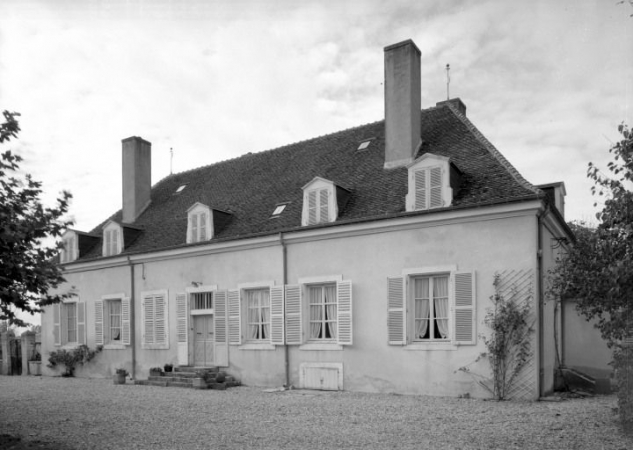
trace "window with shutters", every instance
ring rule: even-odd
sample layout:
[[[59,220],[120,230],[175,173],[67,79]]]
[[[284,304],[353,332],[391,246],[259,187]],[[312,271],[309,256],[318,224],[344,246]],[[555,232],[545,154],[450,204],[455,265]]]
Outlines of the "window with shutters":
[[[130,335],[131,331],[130,320],[130,299],[122,293],[102,296],[100,300],[95,301],[95,315],[94,319],[95,327],[95,345],[103,345],[106,350],[124,349],[126,345],[130,345]]]
[[[458,177],[457,170],[451,163],[449,158],[426,153],[408,166],[408,191],[406,199],[406,207],[407,211],[412,211],[427,210],[450,206],[453,198],[453,187],[457,182]]]
[[[142,328],[142,348],[147,349],[169,349],[169,331],[168,308],[168,298],[167,291],[153,291],[151,292],[145,292],[141,293],[142,303],[142,318],[141,322]]]
[[[459,345],[474,345],[476,341],[475,328],[476,312],[474,272],[452,270],[448,271],[429,269],[405,269],[402,276],[388,277],[387,284],[388,309],[387,314],[389,344],[406,346],[415,349],[436,349],[438,345],[447,344],[453,347]]]
[[[352,320],[352,281],[343,279],[340,275],[312,277],[299,279],[299,285],[285,285],[285,323],[286,343],[300,345],[300,350],[342,350],[344,345],[352,345],[353,341]]]
[[[86,309],[84,302],[76,301],[67,301],[60,304],[52,305],[53,311],[53,325],[54,345],[59,346],[63,346],[71,348],[86,343],[86,334],[85,325],[86,321],[85,314]]]
[[[112,256],[121,253],[123,246],[123,236],[121,226],[117,223],[113,221],[109,221],[106,225],[103,230],[103,243],[102,252],[103,256]]]
[[[211,239],[213,235],[212,213],[209,207],[200,203],[195,203],[188,211],[187,243],[193,243],[206,241]]]
[[[302,221],[302,226],[314,225],[331,222],[335,221],[338,215],[337,193],[337,189],[333,182],[316,176],[311,182],[307,184],[302,188],[304,193],[303,198]]]

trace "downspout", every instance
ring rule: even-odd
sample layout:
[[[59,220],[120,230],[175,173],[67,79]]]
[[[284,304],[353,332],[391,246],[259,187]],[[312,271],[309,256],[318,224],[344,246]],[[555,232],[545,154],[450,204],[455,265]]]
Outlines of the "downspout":
[[[287,250],[286,245],[283,239],[283,233],[279,232],[279,238],[280,244],[282,248],[282,281],[284,288],[287,283]],[[285,340],[285,335],[284,338],[284,355],[285,377],[285,388],[288,389],[290,388],[290,380],[289,357],[289,348]],[[284,322],[286,315],[286,311],[285,294],[284,297]],[[285,326],[284,329],[285,332]]]
[[[538,393],[540,398],[543,394],[544,378],[544,336],[545,332],[543,324],[544,317],[543,292],[543,269],[542,258],[543,254],[542,243],[542,220],[547,213],[547,209],[545,209],[537,214],[537,268],[538,286],[537,290],[538,312],[539,334],[538,338],[539,358],[538,364],[539,382]]]
[[[134,266],[131,261],[130,256],[127,256],[128,264],[130,268],[130,284],[131,282],[130,291],[130,342],[132,353],[132,363],[131,374],[130,376],[132,380],[135,380],[136,355],[135,336],[135,309],[134,305],[135,287],[135,273]]]

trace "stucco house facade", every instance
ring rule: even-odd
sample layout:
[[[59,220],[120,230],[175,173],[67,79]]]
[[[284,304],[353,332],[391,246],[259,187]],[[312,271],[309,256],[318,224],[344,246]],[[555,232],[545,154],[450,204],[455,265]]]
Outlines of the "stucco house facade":
[[[151,143],[135,136],[122,141],[123,207],[91,232],[67,230],[61,260],[68,283],[60,289],[76,293],[68,302],[48,308],[42,319],[42,354],[83,344],[104,347],[98,357],[75,372],[77,376],[109,377],[117,367],[125,367],[135,379],[147,378],[148,368],[168,363],[200,367],[218,365],[245,384],[270,387],[289,386],[374,392],[483,397],[489,395],[460,366],[485,375],[490,372],[486,360],[476,361],[485,348],[480,334],[487,332],[482,322],[491,303],[494,274],[499,274],[503,291],[531,301],[535,326],[532,360],[524,369],[511,397],[535,399],[553,390],[556,357],[554,306],[542,301],[544,274],[571,233],[564,221],[564,184],[554,183],[539,188],[527,182],[467,118],[465,105],[459,98],[440,102],[434,107],[420,110],[420,52],[412,40],[385,47],[385,120],[172,175],[151,186]]]

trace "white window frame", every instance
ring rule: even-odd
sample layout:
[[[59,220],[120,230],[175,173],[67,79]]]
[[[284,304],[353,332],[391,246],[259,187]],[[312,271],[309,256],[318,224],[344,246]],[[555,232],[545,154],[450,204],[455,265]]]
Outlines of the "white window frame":
[[[123,235],[123,229],[119,224],[113,221],[109,221],[103,229],[103,235],[102,252],[103,256],[112,256],[120,254],[124,248]]]
[[[103,295],[100,302],[96,304],[95,309],[101,307],[101,321],[103,345],[104,350],[121,350],[125,349],[127,345],[124,341],[124,322],[126,319],[124,309],[124,301],[129,300],[124,293]],[[107,304],[113,301],[118,301],[121,303],[120,334],[120,338],[118,342],[115,342],[110,339],[111,318],[106,313],[108,307]],[[97,325],[98,320],[96,316],[97,312],[95,310],[95,328]],[[97,331],[95,329],[95,335],[97,335]],[[129,322],[129,317],[127,319]]]
[[[189,243],[203,242],[211,240],[214,235],[212,210],[207,206],[198,202],[188,209],[187,222],[187,237],[186,242]],[[201,225],[203,216],[204,218],[204,224]]]
[[[316,177],[302,188],[303,192],[302,226],[314,225],[332,222],[334,222],[338,216],[338,207],[336,193],[336,185],[331,181],[318,177]],[[327,216],[325,221],[321,214],[321,192],[325,192],[328,200]],[[315,195],[315,207],[316,209],[314,222],[310,220],[310,196]]]
[[[78,315],[78,307],[77,302],[70,301],[62,303],[62,315],[61,313],[63,323],[62,327],[63,337],[62,342],[66,342],[63,344],[71,347],[75,347],[79,345]],[[75,316],[74,317],[74,323],[75,339],[71,341],[68,337],[70,320],[68,316],[69,309],[71,306],[74,307]]]
[[[408,190],[405,203],[407,212],[426,210],[451,206],[453,198],[453,190],[450,184],[450,159],[447,157],[427,153],[416,160],[407,166],[408,172]],[[432,204],[431,199],[431,171],[439,169],[441,173],[441,200],[436,204]],[[418,187],[416,184],[417,174],[424,171],[426,183],[425,190],[426,205],[424,208],[419,206],[416,201]]]
[[[141,327],[142,337],[141,341],[143,349],[153,350],[158,349],[170,349],[169,316],[169,294],[168,290],[156,290],[154,291],[147,291],[141,292]],[[163,296],[164,302],[164,314],[163,323],[165,338],[165,342],[155,342],[148,343],[146,339],[146,303],[151,298],[154,303],[157,296]],[[152,327],[155,331],[158,320],[154,316]],[[154,341],[155,341],[156,334],[154,331]],[[155,310],[155,302],[154,304],[154,312]]]
[[[275,346],[272,342],[272,321],[271,288],[275,286],[274,280],[267,280],[265,281],[259,281],[243,283],[238,284],[238,290],[240,298],[240,323],[242,334],[241,339],[241,343],[237,348],[241,350],[275,350]],[[250,290],[263,290],[267,288],[269,295],[269,335],[267,339],[254,340],[248,339],[248,309],[246,292]]]
[[[457,271],[457,265],[447,265],[445,266],[431,266],[415,268],[408,268],[403,270],[402,274],[405,279],[406,283],[407,327],[407,344],[404,349],[411,350],[456,350],[457,346],[453,341],[454,291],[453,287],[454,281],[454,275]],[[414,329],[413,324],[414,320],[415,308],[413,279],[417,278],[439,276],[442,275],[448,275],[448,281],[449,303],[448,307],[449,315],[448,327],[449,331],[449,339],[423,340],[417,340],[413,339]]]
[[[302,303],[303,313],[301,318],[303,325],[303,335],[304,333],[303,344],[299,345],[299,350],[306,351],[342,351],[344,346],[331,339],[322,339],[318,340],[310,338],[310,314],[309,291],[309,286],[321,286],[334,284],[336,286],[343,281],[343,276],[339,274],[335,275],[331,275],[307,277],[299,278],[298,283],[301,287],[302,295]],[[339,312],[337,307],[337,326],[338,324],[338,314]],[[338,290],[335,294],[338,295]]]

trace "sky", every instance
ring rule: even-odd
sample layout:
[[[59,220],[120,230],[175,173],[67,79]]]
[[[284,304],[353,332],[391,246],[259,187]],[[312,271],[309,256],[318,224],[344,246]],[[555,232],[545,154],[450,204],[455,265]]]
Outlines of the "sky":
[[[21,113],[19,139],[5,145],[24,157],[22,168],[44,184],[44,200],[51,204],[64,188],[73,194],[70,212],[77,230],[90,231],[121,207],[121,140],[135,135],[152,142],[152,183],[177,172],[384,119],[383,47],[411,38],[422,51],[422,108],[430,107],[447,98],[446,64],[450,64],[450,97],[459,97],[467,105],[467,116],[526,179],[535,184],[563,181],[567,189],[566,220],[593,220],[596,210],[585,170],[590,160],[605,169],[609,158],[608,148],[620,138],[616,127],[623,122],[633,125],[633,6],[613,0],[507,1],[354,0],[350,1],[230,0],[48,0],[1,0],[0,5],[0,108]]]

